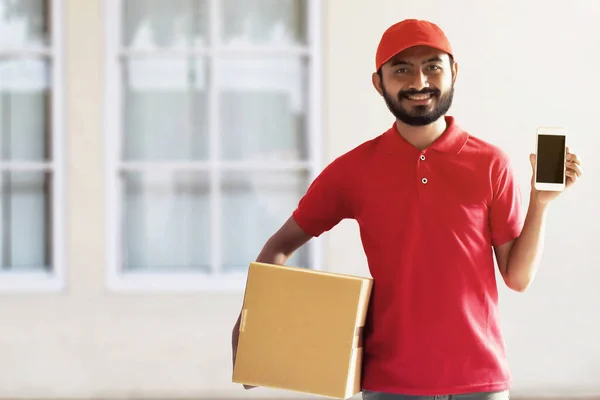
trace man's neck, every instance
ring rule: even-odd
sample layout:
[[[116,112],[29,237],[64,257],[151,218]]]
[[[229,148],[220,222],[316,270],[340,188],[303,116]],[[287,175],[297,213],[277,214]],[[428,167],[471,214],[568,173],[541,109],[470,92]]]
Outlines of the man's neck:
[[[443,134],[447,127],[446,118],[442,117],[436,121],[426,126],[414,126],[408,125],[398,120],[397,119],[396,124],[398,131],[403,138],[417,149],[424,149],[428,147]]]

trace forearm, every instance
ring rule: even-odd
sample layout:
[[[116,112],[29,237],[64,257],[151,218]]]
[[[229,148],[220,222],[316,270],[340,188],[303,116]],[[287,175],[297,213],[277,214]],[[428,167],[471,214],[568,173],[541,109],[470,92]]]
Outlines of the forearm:
[[[509,286],[515,290],[519,291],[523,291],[530,285],[534,278],[543,252],[546,219],[548,207],[548,203],[544,203],[539,201],[534,193],[532,193],[527,213],[522,231],[512,247],[509,255],[507,267],[507,276]]]
[[[284,265],[292,254],[286,254],[286,252],[280,248],[268,242],[263,248],[256,259],[256,262],[261,263],[279,265]]]

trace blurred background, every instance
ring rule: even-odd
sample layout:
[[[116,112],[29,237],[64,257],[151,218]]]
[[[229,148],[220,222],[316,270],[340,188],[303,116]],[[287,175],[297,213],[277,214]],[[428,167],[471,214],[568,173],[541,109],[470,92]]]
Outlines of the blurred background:
[[[539,275],[528,293],[510,293],[499,279],[503,324],[514,379],[513,398],[556,398],[600,397],[600,281],[598,187],[600,132],[598,113],[600,46],[600,4],[591,1],[357,0],[0,0],[0,377],[0,398],[97,398],[304,398],[298,394],[261,389],[246,392],[231,382],[231,331],[242,303],[246,270],[268,237],[287,219],[312,178],[333,158],[386,130],[394,121],[371,84],[376,45],[386,27],[404,18],[424,18],[440,24],[451,40],[460,66],[452,114],[466,130],[503,148],[512,159],[527,202],[531,171],[527,155],[535,149],[535,129],[540,125],[561,125],[569,128],[571,149],[583,159],[586,177],[553,204],[547,226],[546,249]],[[369,276],[355,222],[345,222],[297,253],[288,264]]]

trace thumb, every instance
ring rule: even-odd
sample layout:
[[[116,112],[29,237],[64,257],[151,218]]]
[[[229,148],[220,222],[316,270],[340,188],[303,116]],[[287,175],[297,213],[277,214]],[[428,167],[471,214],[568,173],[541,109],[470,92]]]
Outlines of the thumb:
[[[535,154],[531,153],[529,157],[531,166],[532,166],[532,169],[535,170],[536,156]]]

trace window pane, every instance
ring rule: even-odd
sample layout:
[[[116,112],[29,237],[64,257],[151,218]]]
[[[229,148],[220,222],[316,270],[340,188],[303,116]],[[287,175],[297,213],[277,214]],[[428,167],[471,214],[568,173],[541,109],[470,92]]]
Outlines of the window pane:
[[[49,43],[49,18],[50,0],[0,0],[0,48],[40,48],[47,47]]]
[[[127,160],[143,160],[147,161],[170,160],[199,160],[208,158],[207,77],[207,63],[205,59],[165,59],[144,58],[128,60],[124,68],[124,100],[123,157]]]
[[[267,239],[287,220],[295,208],[301,196],[305,192],[307,185],[307,174],[299,172],[250,172],[226,173],[223,178],[222,187],[223,198],[222,205],[222,234],[223,252],[222,256],[224,272],[240,272],[246,270],[250,262],[255,260]],[[308,267],[307,247],[301,247],[286,264],[291,266]]]
[[[227,45],[246,45],[250,44],[283,46],[290,45],[300,45],[306,43],[306,0],[223,0],[222,5],[223,18],[222,29],[223,43]]]
[[[124,34],[123,40],[126,47],[148,49],[157,48],[182,49],[207,45],[208,19],[208,0],[127,0],[122,2],[123,6]]]
[[[48,63],[42,60],[28,59],[10,59],[5,61],[0,60],[0,160],[35,161],[41,161],[49,159],[50,147],[50,102],[49,77],[50,73]]]
[[[307,159],[306,114],[307,67],[304,58],[288,57],[277,58],[249,58],[223,59],[218,62],[220,80],[218,83],[221,133],[221,157],[228,160],[277,160],[294,161]]]
[[[1,271],[23,271],[41,269],[50,269],[51,262],[50,241],[51,234],[49,190],[50,182],[50,177],[42,172],[0,172],[0,225],[2,230],[0,237],[0,249]]]
[[[191,173],[157,172],[144,173],[132,172],[123,174],[123,260],[125,269],[130,270],[161,272],[210,271],[210,232],[209,183],[208,174],[195,172]]]

